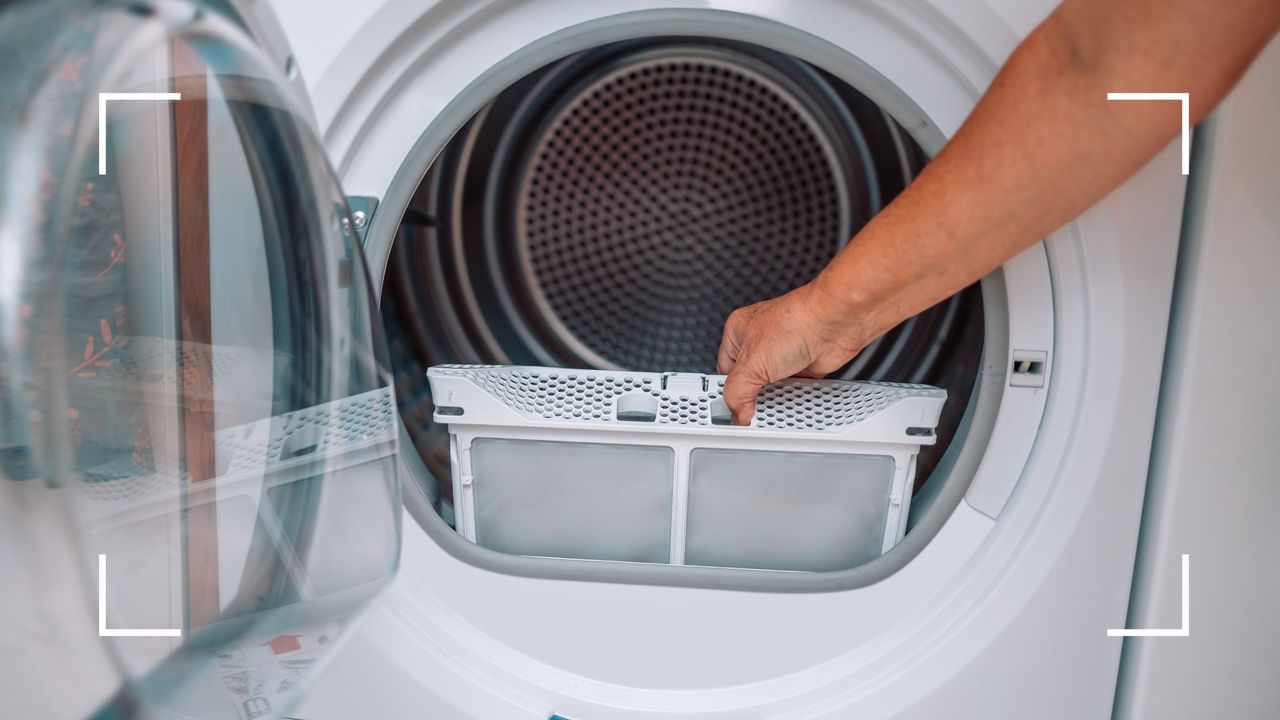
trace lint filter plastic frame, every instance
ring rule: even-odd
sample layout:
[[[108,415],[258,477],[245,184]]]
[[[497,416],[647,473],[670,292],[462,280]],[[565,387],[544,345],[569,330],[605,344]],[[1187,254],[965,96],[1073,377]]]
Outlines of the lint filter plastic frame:
[[[872,513],[884,515],[884,531],[879,553],[890,550],[905,534],[917,454],[922,446],[935,444],[935,430],[947,393],[927,385],[791,378],[765,387],[758,396],[756,412],[749,426],[732,426],[722,396],[726,376],[689,373],[662,373],[487,365],[444,365],[429,368],[428,377],[435,406],[434,421],[448,425],[456,528],[465,539],[477,543],[476,488],[490,480],[476,471],[472,448],[477,442],[495,440],[540,442],[556,447],[670,448],[671,454],[669,545],[638,561],[774,569],[798,569],[737,562],[708,562],[687,558],[691,457],[699,450],[749,451],[782,458],[785,475],[787,456],[868,456],[892,459],[892,484]],[[633,557],[585,557],[576,553],[524,551],[493,547],[513,554],[596,559],[637,559]],[[787,479],[801,484],[814,480],[798,470]],[[527,467],[505,467],[498,474],[529,472]],[[791,528],[806,522],[805,518],[790,518]],[[561,530],[551,523],[544,530],[551,535]],[[615,514],[614,522],[625,524],[629,518]]]

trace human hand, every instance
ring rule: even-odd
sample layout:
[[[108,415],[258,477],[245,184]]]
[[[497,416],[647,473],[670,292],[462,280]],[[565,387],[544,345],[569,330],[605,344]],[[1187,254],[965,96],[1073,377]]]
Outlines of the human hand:
[[[723,398],[731,412],[735,424],[747,425],[754,414],[757,394],[764,385],[789,377],[822,377],[840,368],[857,354],[871,340],[859,330],[858,314],[849,312],[844,303],[827,298],[815,280],[782,296],[737,309],[726,320],[717,362],[718,371],[727,375]]]

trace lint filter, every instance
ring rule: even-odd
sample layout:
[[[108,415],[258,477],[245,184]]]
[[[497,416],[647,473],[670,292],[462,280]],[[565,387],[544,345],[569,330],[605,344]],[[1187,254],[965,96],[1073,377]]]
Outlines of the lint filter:
[[[449,425],[455,529],[470,542],[508,554],[572,559],[814,572],[841,570],[864,563],[891,549],[905,533],[918,451],[933,442],[946,391],[923,385],[794,378],[766,386],[758,395],[756,413],[749,426],[732,426],[723,398],[724,375],[587,370],[493,365],[445,365],[428,369],[436,422]]]

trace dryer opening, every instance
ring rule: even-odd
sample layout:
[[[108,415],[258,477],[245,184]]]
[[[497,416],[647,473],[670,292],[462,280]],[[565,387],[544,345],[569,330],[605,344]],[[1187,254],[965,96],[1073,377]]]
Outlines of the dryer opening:
[[[391,253],[382,295],[402,417],[415,449],[439,486],[424,488],[450,518],[449,435],[434,423],[425,368],[443,363],[492,363],[660,371],[713,372],[723,321],[734,308],[788,292],[812,278],[868,220],[908,184],[928,160],[924,152],[886,112],[850,85],[799,59],[748,43],[700,38],[664,37],[614,43],[575,54],[535,70],[496,96],[461,129],[426,170]],[[915,486],[925,483],[959,427],[980,368],[984,336],[981,293],[976,285],[907,321],[867,348],[832,377],[934,384],[947,390],[950,398],[937,429],[938,443],[920,454]]]

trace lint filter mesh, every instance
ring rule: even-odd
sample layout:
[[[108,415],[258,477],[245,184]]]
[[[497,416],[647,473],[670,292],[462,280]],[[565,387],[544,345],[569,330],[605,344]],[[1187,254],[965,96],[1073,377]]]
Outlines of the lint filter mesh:
[[[916,457],[921,446],[930,444],[947,393],[931,386],[834,380],[792,379],[769,385],[758,394],[756,414],[749,426],[730,426],[723,397],[725,376],[507,366],[447,365],[428,370],[437,422],[449,425],[454,509],[459,534],[477,544],[515,555],[773,570],[836,571],[867,561],[890,549],[904,535]]]

